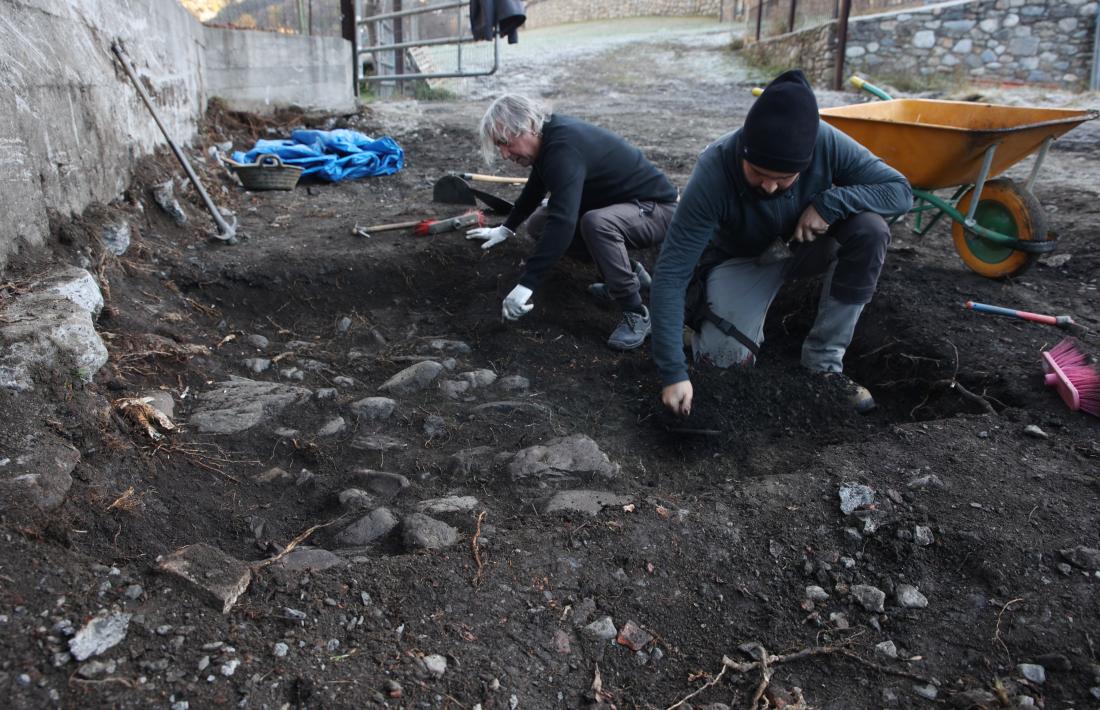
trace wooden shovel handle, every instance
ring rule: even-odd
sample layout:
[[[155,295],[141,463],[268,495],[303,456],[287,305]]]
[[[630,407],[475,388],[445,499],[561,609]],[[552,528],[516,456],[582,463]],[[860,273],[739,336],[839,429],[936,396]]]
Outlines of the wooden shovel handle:
[[[463,179],[484,182],[522,185],[527,183],[527,178],[507,177],[470,173],[455,173]]]
[[[371,233],[375,232],[388,231],[415,227],[425,220],[416,220],[418,221],[413,221],[385,224],[368,226],[361,228],[364,230]]]

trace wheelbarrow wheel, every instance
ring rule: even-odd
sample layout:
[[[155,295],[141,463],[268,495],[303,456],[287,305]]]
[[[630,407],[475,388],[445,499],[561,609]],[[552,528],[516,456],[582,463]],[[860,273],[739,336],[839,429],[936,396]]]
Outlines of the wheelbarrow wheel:
[[[974,218],[980,226],[1020,240],[1046,240],[1047,230],[1045,214],[1035,196],[1009,179],[1001,178],[986,182]],[[1001,278],[1020,274],[1034,263],[1039,255],[1017,250],[982,238],[966,230],[961,223],[955,222],[951,230],[956,250],[966,265],[978,274],[990,278]],[[961,197],[956,206],[959,212],[968,213],[974,192],[972,187]]]

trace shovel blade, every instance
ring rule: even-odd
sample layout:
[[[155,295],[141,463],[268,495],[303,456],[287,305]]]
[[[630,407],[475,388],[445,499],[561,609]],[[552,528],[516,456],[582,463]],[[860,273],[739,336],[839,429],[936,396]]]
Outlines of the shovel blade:
[[[510,213],[513,207],[513,203],[504,199],[483,191],[473,188],[469,188],[472,194],[479,200],[486,205],[488,211],[494,214],[506,216]]]
[[[433,201],[448,204],[455,204],[471,206],[476,206],[477,202],[474,194],[469,185],[461,178],[455,175],[447,175],[436,181],[433,190]]]
[[[508,215],[513,207],[513,203],[489,193],[471,187],[461,176],[451,174],[440,178],[435,184],[433,190],[433,201],[442,203],[475,206],[479,200],[487,207],[489,212],[499,215]]]

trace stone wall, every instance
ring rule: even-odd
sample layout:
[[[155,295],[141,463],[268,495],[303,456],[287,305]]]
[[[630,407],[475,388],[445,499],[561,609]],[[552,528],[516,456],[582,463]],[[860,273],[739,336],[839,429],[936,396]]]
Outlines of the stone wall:
[[[800,68],[815,87],[830,87],[834,73],[834,59],[836,43],[836,21],[831,21],[807,30],[784,35],[748,45],[742,50],[742,54],[756,65],[770,67],[776,70],[792,68]]]
[[[524,28],[529,29],[573,22],[649,16],[691,16],[720,18],[725,6],[732,6],[736,0],[619,0],[600,2],[589,0],[528,0],[525,4],[527,19]]]
[[[757,16],[762,7],[763,12],[760,23],[763,37],[786,33],[790,22],[790,11],[792,0],[747,0],[735,9],[741,14],[735,14],[735,19],[747,22],[754,35]],[[835,18],[839,7],[838,0],[794,0],[796,9],[795,18],[795,29],[804,29]],[[866,15],[932,4],[939,0],[851,0],[850,9],[850,16]]]
[[[850,18],[844,75],[860,74],[872,81],[915,84],[939,76],[961,81],[1036,84],[1072,90],[1087,89],[1091,68],[1097,8],[1096,0],[954,0],[916,9]],[[817,27],[763,40],[743,50],[755,63],[779,67],[802,67],[817,85],[826,85],[832,80],[836,38],[836,21],[831,21]]]
[[[1089,81],[1098,2],[1087,0],[956,0],[909,12],[861,17],[850,22],[845,73],[861,72],[869,76],[946,76],[968,81],[987,81],[1049,85],[1069,89],[1085,89]]]
[[[172,139],[182,146],[191,142],[209,97],[222,96],[231,108],[270,109],[291,103],[323,109],[354,108],[350,45],[340,38],[289,37],[272,33],[247,33],[205,28],[174,0],[1,0],[0,5],[0,64],[0,214],[0,271],[19,250],[41,246],[48,234],[50,212],[69,217],[95,202],[110,202],[127,187],[135,161],[166,142],[109,48],[114,39],[122,40]]]

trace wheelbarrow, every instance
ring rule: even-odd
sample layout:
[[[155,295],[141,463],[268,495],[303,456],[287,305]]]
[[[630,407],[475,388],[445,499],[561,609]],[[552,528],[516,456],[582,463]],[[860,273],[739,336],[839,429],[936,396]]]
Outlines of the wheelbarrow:
[[[1014,106],[926,99],[896,99],[856,76],[851,83],[884,100],[819,110],[822,119],[854,139],[904,175],[913,186],[915,222],[913,232],[922,237],[945,215],[951,219],[954,247],[967,266],[984,277],[997,278],[1020,274],[1042,254],[1053,251],[1056,242],[1048,237],[1045,213],[1031,190],[1053,140],[1086,121],[1098,118],[1098,111]],[[997,176],[1035,151],[1039,151],[1023,186],[1010,179]],[[951,198],[938,197],[934,191],[954,187]],[[935,214],[922,225],[926,212]]]

